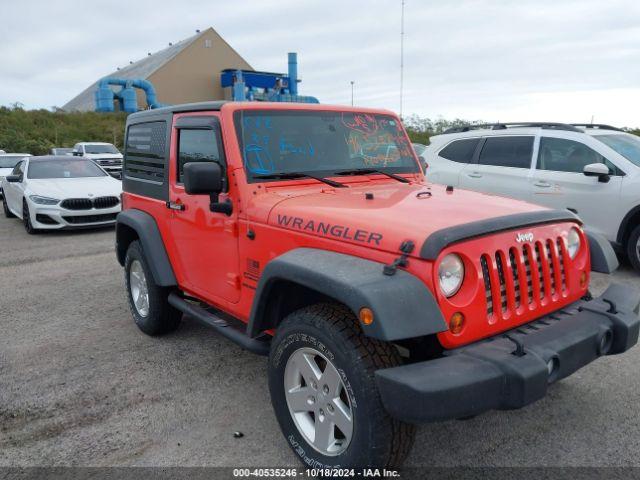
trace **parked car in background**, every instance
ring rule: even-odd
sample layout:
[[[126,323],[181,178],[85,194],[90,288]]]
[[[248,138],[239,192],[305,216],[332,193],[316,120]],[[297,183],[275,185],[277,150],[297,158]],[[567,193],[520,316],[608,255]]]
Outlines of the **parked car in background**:
[[[80,142],[73,146],[73,155],[86,157],[93,160],[112,176],[120,179],[122,171],[122,164],[123,156],[115,146],[109,143],[97,142]]]
[[[589,228],[604,235],[618,251],[626,254],[635,269],[640,270],[640,138],[617,128],[606,125],[588,124],[521,123],[467,126],[451,129],[442,134],[431,138],[431,144],[427,149],[428,177],[431,182],[461,187],[466,189],[512,197],[555,208],[567,209],[578,214]]]
[[[423,144],[417,143],[412,143],[414,150],[420,161],[423,168],[427,167],[425,156],[424,157],[427,146]]]
[[[27,157],[19,161],[10,174],[3,179],[2,186],[4,191],[3,206],[5,215],[9,218],[17,216],[22,219],[27,232],[33,234],[39,230],[106,226],[113,225],[117,214],[121,209],[120,200],[121,182],[113,178],[91,160],[66,156],[43,156],[39,157]]]
[[[58,156],[65,155],[73,155],[73,148],[54,147],[56,148],[51,148],[49,152],[50,155]]]
[[[20,160],[31,155],[27,153],[5,153],[4,151],[0,151],[0,198],[4,197],[3,196],[2,186],[2,180],[5,176],[10,174],[13,169]]]

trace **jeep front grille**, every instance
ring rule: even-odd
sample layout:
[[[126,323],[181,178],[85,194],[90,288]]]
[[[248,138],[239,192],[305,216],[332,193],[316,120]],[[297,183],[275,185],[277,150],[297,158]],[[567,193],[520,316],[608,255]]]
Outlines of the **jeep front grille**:
[[[561,300],[563,294],[567,289],[565,260],[569,258],[565,249],[565,244],[562,237],[558,237],[511,247],[505,251],[501,249],[491,253],[486,253],[481,256],[480,263],[485,291],[487,317],[490,323],[495,323],[498,318],[504,318],[533,303],[544,304]]]

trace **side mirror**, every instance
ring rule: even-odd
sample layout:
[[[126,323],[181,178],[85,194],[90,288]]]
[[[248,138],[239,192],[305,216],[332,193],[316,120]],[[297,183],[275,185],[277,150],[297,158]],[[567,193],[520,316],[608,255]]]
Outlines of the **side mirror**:
[[[186,193],[191,195],[206,194],[217,194],[221,192],[223,188],[222,181],[222,170],[220,164],[213,162],[189,162],[184,165],[183,175],[183,179]]]
[[[584,176],[593,176],[598,177],[598,181],[603,183],[607,183],[610,179],[610,171],[608,167],[604,164],[600,163],[587,164],[589,165],[584,166],[583,171]]]
[[[232,211],[232,205],[230,201],[223,202],[219,202],[218,196],[222,191],[224,186],[222,168],[217,162],[189,162],[184,165],[183,174],[183,180],[186,193],[190,195],[202,195],[206,194],[210,196],[210,211],[218,213],[223,213],[230,215]]]
[[[19,183],[23,180],[22,179],[21,175],[9,175],[5,177],[8,183]]]
[[[417,157],[426,171],[427,167],[428,169],[428,164],[425,157],[421,155]]]
[[[82,152],[75,150],[71,153],[74,156],[82,156]]]

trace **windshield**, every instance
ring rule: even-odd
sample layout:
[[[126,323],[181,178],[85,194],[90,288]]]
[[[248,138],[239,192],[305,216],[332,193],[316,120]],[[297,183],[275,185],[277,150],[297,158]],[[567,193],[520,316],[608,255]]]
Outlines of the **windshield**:
[[[25,158],[25,155],[19,156],[2,155],[1,157],[0,155],[0,168],[9,168],[13,169],[21,159]]]
[[[97,144],[88,144],[84,146],[85,153],[90,154],[116,154],[120,153],[114,146],[109,144],[105,145]]]
[[[631,134],[617,134],[613,135],[595,135],[594,138],[599,140],[636,165],[640,167],[640,138]]]
[[[31,161],[28,168],[28,179],[72,178],[101,177],[108,175],[96,165],[93,161],[84,159],[70,159],[68,160],[51,160]]]
[[[379,169],[391,173],[419,173],[420,169],[413,155],[412,148],[401,125],[396,118],[388,115],[352,112],[299,111],[280,111],[268,110],[246,111],[242,110],[235,113],[236,130],[249,182],[261,180],[256,176],[276,173],[299,172],[311,173],[318,176],[334,176],[338,171],[371,168]]]

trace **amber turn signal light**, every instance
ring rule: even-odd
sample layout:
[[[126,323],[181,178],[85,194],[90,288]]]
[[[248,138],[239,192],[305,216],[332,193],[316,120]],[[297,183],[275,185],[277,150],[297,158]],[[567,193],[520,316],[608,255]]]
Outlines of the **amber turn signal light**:
[[[364,307],[360,309],[359,314],[359,318],[363,325],[369,325],[373,323],[374,317],[373,311],[370,308]]]
[[[582,271],[580,275],[580,286],[581,288],[585,288],[587,283],[587,276],[586,272]]]
[[[461,333],[461,332],[464,327],[465,317],[461,312],[457,312],[452,315],[449,324],[449,329],[452,334],[457,334]]]

